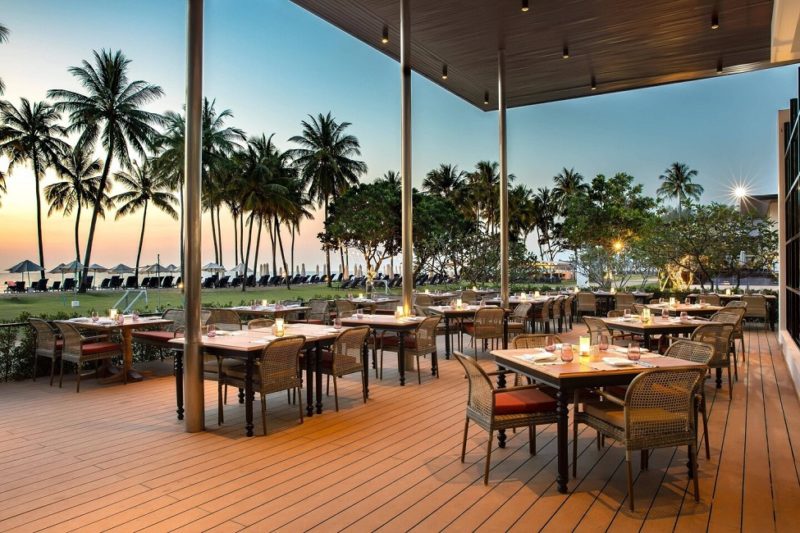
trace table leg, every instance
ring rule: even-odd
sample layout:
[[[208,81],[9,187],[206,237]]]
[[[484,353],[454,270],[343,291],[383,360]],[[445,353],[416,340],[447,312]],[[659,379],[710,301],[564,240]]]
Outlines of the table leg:
[[[437,352],[438,351],[434,350],[431,355],[431,365],[432,363],[431,371],[433,376],[437,376],[438,378],[438,361]]]
[[[253,405],[254,401],[253,374],[254,366],[253,357],[249,355],[246,361],[245,394],[246,429],[246,435],[249,437],[253,436]]]
[[[444,317],[445,333],[445,358],[449,360],[451,351],[450,340],[450,322],[449,318],[446,314]]]
[[[567,493],[568,489],[567,485],[568,481],[568,396],[567,391],[558,388],[556,399],[557,429],[557,455],[558,463],[557,488],[560,493]]]
[[[498,432],[498,445],[501,449],[506,447],[506,434],[504,429],[500,429]],[[498,374],[497,386],[501,389],[506,387],[506,379],[505,374],[501,373],[502,374]],[[506,369],[498,364],[498,370],[502,371]]]
[[[404,347],[405,331],[398,331],[398,367],[400,383],[401,387],[405,385],[405,351]]]
[[[362,377],[364,390],[364,394],[367,399],[369,398],[369,374],[368,370],[369,354],[368,346],[366,340],[362,348],[362,363],[364,371],[362,373]]]
[[[312,350],[307,350],[305,355],[306,371],[306,388],[307,392],[306,407],[306,413],[308,417],[312,417],[314,412],[314,374],[315,365],[314,360],[315,356],[312,356]]]
[[[129,328],[121,328],[122,330],[124,367],[123,370],[125,373],[123,377],[123,382],[139,382],[143,380],[142,374],[133,369],[132,362],[133,357],[132,342],[132,336],[133,330]]]
[[[503,322],[503,349],[508,349],[508,315],[504,315]]]
[[[316,398],[316,413],[321,414],[323,409],[322,386],[322,348],[320,342],[316,342],[314,351],[315,353],[315,378]]]
[[[173,350],[174,356],[174,370],[176,382],[176,399],[177,409],[176,411],[178,420],[184,420],[184,410],[183,373],[183,350]]]
[[[721,389],[722,387],[722,369],[720,368],[716,368],[716,373],[715,371],[716,377],[716,381],[715,379],[717,389]]]

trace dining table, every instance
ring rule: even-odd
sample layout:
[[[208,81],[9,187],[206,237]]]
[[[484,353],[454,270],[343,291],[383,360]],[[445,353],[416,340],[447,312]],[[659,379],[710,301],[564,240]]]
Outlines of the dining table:
[[[449,360],[452,350],[450,337],[451,331],[451,321],[463,322],[463,320],[474,318],[476,312],[483,307],[495,307],[469,304],[464,304],[460,308],[448,305],[436,305],[427,307],[428,311],[443,318],[445,329],[445,359]],[[504,315],[503,328],[503,346],[505,349],[508,345],[508,316],[510,311],[506,310]],[[459,328],[459,349],[463,349],[461,345],[461,338],[460,333],[462,328]]]
[[[55,321],[69,324],[83,330],[87,330],[107,334],[115,332],[120,332],[123,357],[123,367],[121,371],[115,371],[113,367],[109,368],[110,375],[98,380],[102,383],[110,383],[122,381],[125,375],[128,382],[138,382],[143,380],[143,374],[133,368],[133,351],[132,347],[133,331],[140,329],[166,326],[173,323],[171,320],[166,320],[159,317],[140,317],[133,315],[123,315],[123,321],[119,322],[107,317],[101,317],[96,320],[86,317],[79,317],[66,320]]]
[[[762,294],[766,300],[768,316],[768,320],[771,330],[774,331],[778,316],[778,297],[773,294]],[[742,294],[726,294],[717,294],[724,305],[731,301],[738,301],[742,299]],[[696,293],[692,293],[687,296],[691,301],[696,302],[703,298],[706,294]]]
[[[253,435],[253,405],[254,399],[253,376],[256,361],[271,342],[279,337],[274,335],[272,328],[256,328],[237,331],[217,331],[215,336],[211,337],[204,334],[201,338],[201,348],[203,352],[221,358],[230,358],[243,360],[246,372],[244,396],[245,412],[245,430],[248,437]],[[307,398],[306,413],[307,417],[323,413],[321,364],[323,347],[331,345],[342,331],[349,329],[344,327],[338,329],[324,325],[301,323],[293,323],[284,325],[284,336],[303,335],[305,339],[306,356],[304,360],[306,377],[304,384]],[[366,343],[362,349],[362,362],[364,369],[362,375],[365,397],[369,398],[368,359]],[[183,400],[182,387],[176,387],[176,399],[181,413]],[[175,366],[180,375],[176,375],[176,383],[182,383],[183,365],[178,362]],[[185,339],[180,337],[171,340],[170,343],[179,346],[185,344]],[[175,358],[182,358],[184,350],[178,348],[175,352]]]
[[[416,330],[420,323],[426,317],[397,317],[393,315],[381,314],[357,314],[340,320],[343,326],[369,326],[374,333],[392,332],[398,335],[398,363],[399,381],[401,386],[405,386],[405,339],[406,335]],[[435,351],[431,355],[432,375],[438,375],[438,366],[437,355]],[[377,341],[373,345],[373,360],[377,349]]]
[[[653,368],[669,368],[674,369],[704,367],[699,363],[690,362],[649,352],[642,353],[639,362],[624,361],[627,357],[622,348],[612,347],[595,358],[576,356],[572,362],[563,363],[555,352],[550,359],[537,357],[548,353],[543,349],[507,349],[490,351],[498,366],[518,373],[555,389],[557,424],[557,488],[560,493],[567,493],[569,476],[568,435],[569,405],[574,397],[574,392],[579,389],[623,385],[628,385],[638,375]],[[502,438],[501,447],[505,446],[505,434],[499,431],[498,442]]]
[[[677,303],[671,304],[667,303],[649,304],[644,306],[659,314],[665,309],[672,315],[679,315],[684,312],[689,315],[700,316],[710,316],[725,308],[724,307],[710,304],[690,303],[691,304]]]
[[[228,307],[227,309],[234,311],[241,316],[270,317],[285,317],[288,315],[296,313],[303,313],[311,310],[311,306],[297,305],[288,305],[270,304],[268,305],[256,305]]]
[[[379,305],[384,305],[395,304],[401,301],[396,297],[361,297],[349,297],[344,299],[356,306],[357,309],[364,309],[374,313],[376,309]]]
[[[643,346],[649,346],[649,343],[651,335],[681,335],[690,334],[698,327],[708,323],[710,321],[695,317],[688,317],[685,319],[678,317],[674,317],[664,318],[660,316],[651,316],[650,321],[644,322],[640,316],[636,315],[632,315],[629,317],[601,317],[601,319],[610,330],[615,330],[633,334],[643,337]]]

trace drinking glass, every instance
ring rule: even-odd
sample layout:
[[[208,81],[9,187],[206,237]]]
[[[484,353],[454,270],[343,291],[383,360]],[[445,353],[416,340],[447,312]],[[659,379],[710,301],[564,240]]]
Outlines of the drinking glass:
[[[691,303],[691,298],[687,296],[684,301],[684,302],[686,305],[690,305]],[[704,303],[704,299],[700,299],[699,301],[701,304]]]
[[[362,308],[358,308],[356,312],[356,318],[360,320],[363,319],[363,310]]]
[[[133,311],[132,314],[132,320],[135,322],[139,321],[140,316],[139,315],[137,311]]]
[[[661,311],[661,315],[663,319],[668,319],[669,317],[669,311],[667,308],[663,308]]]
[[[632,361],[637,361],[640,359],[641,355],[639,344],[635,342],[631,342],[633,343],[629,343],[628,350],[628,359]]]
[[[207,336],[210,338],[214,338],[216,335],[216,330],[215,325],[208,325],[207,328]]]
[[[572,362],[574,357],[572,345],[568,343],[563,343],[561,351],[561,360],[566,363]]]
[[[683,322],[684,321],[688,320],[689,317],[687,312],[685,311],[684,311],[680,313],[680,318]]]
[[[97,312],[95,311],[93,311],[91,317],[92,322],[96,322],[99,320],[99,316]]]
[[[337,318],[334,319],[333,324],[333,328],[336,330],[340,330],[342,327],[342,323],[341,319],[337,317]]]
[[[609,340],[608,335],[604,334],[600,334],[599,337],[598,342],[598,346],[601,351],[605,351],[608,350],[609,346]]]
[[[623,317],[628,320],[631,316],[630,309],[626,308],[625,308],[623,313]]]

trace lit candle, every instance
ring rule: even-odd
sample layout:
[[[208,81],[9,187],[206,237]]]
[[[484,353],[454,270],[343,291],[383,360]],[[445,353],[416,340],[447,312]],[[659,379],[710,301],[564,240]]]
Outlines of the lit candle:
[[[425,294],[430,294],[430,290],[426,288],[425,290]]]
[[[363,293],[359,293],[358,295],[358,299],[363,299]]]
[[[669,305],[670,307],[674,307],[676,303],[676,301],[675,297],[670,297],[669,300]]]
[[[726,295],[731,295],[731,289],[729,288],[727,288],[725,292]]]
[[[612,287],[611,286],[610,292],[611,294],[615,294],[616,292],[616,288]]]
[[[463,305],[462,299],[460,298],[459,297],[456,301],[456,309],[462,309]]]
[[[581,336],[579,339],[579,353],[581,356],[585,356],[589,354],[591,345],[591,338],[588,336]]]
[[[473,286],[472,289],[473,291],[477,291],[477,289],[478,291],[477,286]]]
[[[268,301],[266,299],[262,299],[261,301],[261,305],[262,307],[266,307],[268,305]]]
[[[275,319],[274,330],[275,336],[280,337],[281,337],[285,334],[284,318],[280,317],[279,317]]]
[[[641,318],[643,323],[648,323],[650,320],[651,316],[650,309],[648,308],[644,308],[641,314]]]
[[[110,319],[115,320],[117,316],[118,312],[118,310],[113,308],[111,309],[109,309],[109,318],[112,318]]]
[[[527,295],[523,292],[522,291],[519,295],[519,299],[522,301],[524,301],[525,300]]]
[[[534,297],[537,298],[541,297],[540,296],[540,291],[535,291],[534,293]]]
[[[578,286],[575,286],[574,289],[574,293],[576,293],[576,295],[579,291],[579,290]]]
[[[404,315],[404,310],[403,306],[397,306],[395,312],[395,318],[402,318]]]

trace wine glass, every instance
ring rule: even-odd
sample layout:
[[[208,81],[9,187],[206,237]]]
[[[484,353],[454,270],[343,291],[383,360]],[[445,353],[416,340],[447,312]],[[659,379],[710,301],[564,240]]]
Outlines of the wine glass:
[[[360,320],[363,319],[363,308],[359,308],[356,312],[356,318]]]
[[[572,345],[568,343],[563,343],[561,351],[561,359],[564,363],[568,363],[573,361],[574,355]]]
[[[207,336],[210,338],[214,338],[216,335],[216,329],[215,325],[208,325],[207,328]]]
[[[338,317],[334,319],[333,324],[333,328],[338,331],[339,330],[341,330],[342,326],[342,322],[340,318],[338,318]]]
[[[631,315],[630,310],[631,309],[625,308],[623,314],[623,318],[626,319],[630,319]]]
[[[689,317],[688,313],[685,311],[684,311],[680,313],[680,320],[683,321],[687,321]]]
[[[139,321],[140,317],[138,311],[133,311],[132,314],[132,320],[135,322]]]
[[[92,322],[98,322],[99,318],[99,316],[97,312],[95,311],[93,311],[91,315],[91,318]]]
[[[669,311],[667,308],[663,308],[661,311],[661,315],[662,319],[666,319],[665,320],[669,318]]]
[[[691,298],[687,296],[684,301],[684,302],[686,305],[690,305],[691,303]],[[699,300],[701,304],[704,303],[704,299],[701,299]]]
[[[601,351],[605,351],[608,350],[609,346],[609,339],[607,334],[600,334],[599,336],[598,343],[598,347]]]
[[[630,342],[628,348],[628,359],[635,362],[639,360],[641,356],[641,351],[638,343],[634,342]]]

